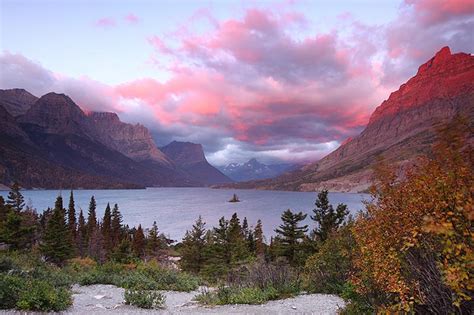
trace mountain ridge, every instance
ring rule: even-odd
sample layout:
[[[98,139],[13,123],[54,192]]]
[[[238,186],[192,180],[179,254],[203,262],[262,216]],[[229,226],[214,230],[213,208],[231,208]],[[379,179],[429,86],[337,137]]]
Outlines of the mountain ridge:
[[[327,189],[333,191],[353,192],[364,191],[370,185],[372,174],[371,169],[381,155],[387,162],[402,165],[411,161],[418,155],[429,154],[434,140],[436,126],[446,123],[457,115],[466,116],[473,125],[474,119],[474,56],[464,53],[452,54],[449,47],[443,47],[435,56],[420,66],[416,75],[403,84],[378,106],[372,115],[366,128],[357,136],[347,141],[319,161],[309,164],[300,169],[273,179],[235,184],[233,188],[249,188],[308,191]]]

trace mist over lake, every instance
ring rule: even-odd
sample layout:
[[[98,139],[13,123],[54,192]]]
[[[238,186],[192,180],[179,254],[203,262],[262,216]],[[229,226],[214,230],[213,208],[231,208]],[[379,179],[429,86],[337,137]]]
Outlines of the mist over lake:
[[[309,214],[305,223],[314,226],[309,218],[312,211],[316,197],[316,192],[263,191],[259,190],[236,190],[201,188],[149,188],[141,190],[80,190],[74,191],[74,195],[77,214],[81,208],[86,218],[91,195],[96,197],[98,218],[102,218],[107,203],[118,203],[124,222],[132,227],[141,224],[145,228],[151,227],[153,220],[157,222],[159,230],[175,240],[181,240],[186,230],[190,228],[199,215],[203,217],[207,228],[216,225],[220,217],[225,216],[228,220],[235,211],[241,220],[246,216],[250,226],[254,226],[257,220],[261,219],[263,223],[264,233],[267,238],[274,234],[274,229],[281,223],[280,216],[283,211],[289,208],[295,211],[302,211]],[[53,208],[56,197],[62,193],[65,208],[67,208],[69,197],[69,190],[23,190],[23,194],[27,205],[31,205],[40,213],[45,209],[49,207]],[[329,201],[335,205],[342,203],[347,204],[351,214],[355,215],[358,211],[364,208],[362,201],[370,198],[368,194],[329,193]],[[235,192],[242,202],[234,203],[227,202]],[[1,191],[0,195],[7,197],[8,191]]]

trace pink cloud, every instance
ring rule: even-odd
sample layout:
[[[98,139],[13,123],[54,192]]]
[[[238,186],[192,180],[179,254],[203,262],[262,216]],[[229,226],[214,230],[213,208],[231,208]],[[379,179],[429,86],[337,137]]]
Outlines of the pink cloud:
[[[304,14],[282,10],[247,9],[240,18],[217,19],[207,10],[198,11],[190,20],[190,29],[193,21],[205,19],[213,26],[199,34],[185,27],[169,34],[150,36],[147,40],[153,50],[153,59],[161,66],[165,65],[171,78],[162,82],[149,77],[109,87],[87,78],[74,79],[68,78],[53,79],[53,85],[69,93],[85,108],[115,110],[136,121],[143,121],[163,139],[177,139],[201,142],[210,153],[228,149],[229,143],[253,154],[260,152],[288,159],[303,159],[319,157],[347,138],[358,134],[367,122],[374,108],[394,90],[416,72],[418,66],[430,58],[441,46],[450,45],[453,51],[472,51],[472,29],[474,25],[465,1],[435,1],[438,7],[427,1],[406,0],[396,18],[385,25],[367,25],[351,18],[344,31],[336,29],[322,33],[308,31],[309,23]],[[34,74],[40,71],[37,66],[29,64],[23,67]],[[12,79],[23,73],[11,66]],[[24,63],[23,58],[10,56],[11,62]],[[25,76],[14,82],[24,82],[33,76]],[[33,87],[45,85],[38,83]]]
[[[468,16],[474,14],[474,3],[470,0],[405,0],[405,4],[413,6],[418,18],[426,25],[438,24],[453,18]]]
[[[104,28],[109,28],[114,27],[116,26],[116,22],[114,18],[108,17],[104,17],[95,21],[94,25],[97,27]]]
[[[140,22],[140,18],[134,14],[132,13],[128,13],[130,14],[127,14],[124,18],[125,21],[130,24],[138,24]]]

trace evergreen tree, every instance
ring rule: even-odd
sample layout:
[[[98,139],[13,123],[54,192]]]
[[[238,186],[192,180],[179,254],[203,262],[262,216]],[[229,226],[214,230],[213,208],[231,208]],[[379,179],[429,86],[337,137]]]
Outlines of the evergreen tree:
[[[146,249],[147,255],[154,256],[156,256],[159,249],[160,249],[161,245],[161,241],[159,235],[159,233],[156,221],[154,221],[151,229],[150,229],[146,243]]]
[[[100,227],[96,225],[92,230],[89,237],[88,244],[88,250],[87,248],[88,256],[90,257],[101,263],[105,262],[106,256],[106,252],[104,248],[104,241]]]
[[[201,270],[203,266],[204,262],[204,250],[206,237],[206,233],[205,224],[200,215],[193,226],[191,231],[187,231],[183,240],[181,252],[181,259],[180,263],[183,270],[191,272],[198,274]]]
[[[24,198],[20,191],[21,189],[20,185],[16,182],[12,185],[12,186],[8,196],[7,199],[7,205],[13,209],[18,212],[22,211],[25,205],[24,200]]]
[[[103,219],[102,224],[102,234],[106,256],[111,252],[113,243],[112,240],[112,218],[111,213],[110,204],[108,203],[105,210]]]
[[[79,215],[78,221],[78,225],[76,237],[76,245],[78,252],[81,257],[83,257],[86,255],[88,243],[87,245],[87,228],[85,220],[82,209],[81,208]]]
[[[307,225],[302,226],[298,225],[305,219],[307,215],[301,212],[297,213],[293,213],[289,208],[282,214],[281,218],[283,222],[275,231],[278,235],[278,240],[280,244],[280,249],[282,256],[286,257],[291,265],[296,263],[296,261],[299,247],[299,243],[303,240],[308,229]]]
[[[242,231],[244,238],[246,238],[247,240],[248,236],[249,232],[250,232],[247,219],[245,216],[242,223]]]
[[[143,257],[144,253],[145,245],[145,238],[143,230],[141,225],[139,225],[137,229],[135,231],[133,236],[132,247],[134,254],[138,257]]]
[[[114,248],[120,244],[121,243],[122,231],[122,216],[120,212],[117,204],[115,204],[112,213],[111,229],[112,233],[112,247]]]
[[[255,253],[257,257],[261,257],[264,255],[265,251],[265,247],[264,240],[262,223],[260,219],[259,219],[256,224],[254,232],[255,244]]]
[[[50,218],[47,223],[46,229],[42,239],[44,239],[40,247],[41,251],[46,257],[47,260],[60,265],[67,259],[71,257],[72,253],[72,247],[70,241],[70,237],[69,230],[66,223],[65,212],[62,206],[62,197],[58,196],[55,203],[55,207]]]
[[[112,259],[120,263],[129,263],[133,258],[133,257],[130,240],[126,237],[124,237],[117,246],[112,254]]]
[[[344,204],[339,204],[335,211],[331,204],[329,204],[328,195],[328,191],[323,189],[318,195],[315,204],[317,208],[313,209],[314,214],[311,218],[316,224],[316,228],[312,231],[318,240],[323,242],[329,237],[330,233],[335,232],[343,223],[345,219],[348,214],[347,206]]]
[[[243,231],[241,226],[240,221],[236,213],[234,213],[231,218],[229,222],[228,233],[228,240],[230,252],[230,263],[234,266],[238,264],[244,260],[248,256],[248,251],[246,248],[246,244]],[[247,225],[247,231],[248,229],[248,223]]]
[[[207,245],[204,250],[205,262],[204,266],[201,271],[201,274],[209,280],[216,280],[221,278],[226,275],[229,269],[231,261],[231,253],[228,238],[229,223],[223,216],[219,221],[218,227],[214,227],[212,231],[206,236],[207,241]]]
[[[30,247],[33,244],[35,237],[37,215],[30,212],[22,211],[24,206],[24,199],[20,191],[20,187],[16,182],[9,193],[7,203],[6,205],[3,198],[0,206],[0,210],[2,218],[0,222],[0,241],[5,242],[12,249],[22,249]]]
[[[87,223],[87,239],[88,241],[90,237],[94,231],[97,227],[96,205],[96,202],[94,196],[92,196],[90,201],[88,214]]]
[[[71,189],[70,195],[68,209],[67,213],[68,219],[68,226],[70,233],[72,239],[75,240],[76,238],[76,230],[77,226],[76,219],[75,202],[74,199],[73,192]]]
[[[0,229],[1,227],[1,223],[5,221],[8,213],[8,208],[3,197],[4,196],[0,196]]]

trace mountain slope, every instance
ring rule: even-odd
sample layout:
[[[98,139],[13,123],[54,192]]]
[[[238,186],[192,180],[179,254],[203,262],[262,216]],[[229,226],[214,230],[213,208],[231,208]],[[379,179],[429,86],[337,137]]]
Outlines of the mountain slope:
[[[0,105],[12,116],[18,116],[23,114],[35,103],[38,98],[23,89],[8,89],[6,90],[0,90]]]
[[[185,170],[190,177],[203,183],[209,185],[216,184],[229,183],[233,181],[210,164],[208,162],[205,157],[202,145],[189,142],[182,142],[174,141],[169,144],[161,148],[161,149],[176,165]]]
[[[412,160],[415,156],[429,152],[435,136],[435,127],[447,122],[458,114],[467,117],[470,122],[474,122],[474,57],[464,53],[451,54],[449,47],[444,47],[431,59],[420,67],[416,75],[405,83],[374,111],[367,126],[361,134],[345,143],[336,150],[317,162],[306,166],[298,170],[271,180],[245,183],[238,186],[244,188],[281,189],[310,191],[324,188],[335,191],[361,191],[369,186],[373,166],[378,157],[382,156],[390,163],[402,164]]]
[[[138,124],[134,125],[122,122],[116,113],[106,112],[91,112],[86,115],[93,121],[99,137],[100,141],[105,145],[120,152],[131,159],[138,161],[152,161],[172,167],[173,163],[164,153],[159,150],[154,142],[148,129],[142,125]]]
[[[269,165],[261,163],[254,158],[244,163],[231,163],[225,166],[219,168],[225,175],[234,180],[239,182],[246,181],[264,179],[272,178],[297,168],[297,166],[292,164],[269,164]]]
[[[0,182],[6,185],[17,179],[25,187],[52,188],[133,188],[149,186],[194,186],[202,184],[189,178],[185,172],[168,163],[158,163],[152,160],[137,161],[126,156],[108,145],[104,145],[104,131],[97,127],[96,122],[92,120],[66,95],[53,93],[48,93],[39,99],[28,109],[26,113],[16,118],[12,117],[3,107],[0,116],[2,122],[0,148]]]

